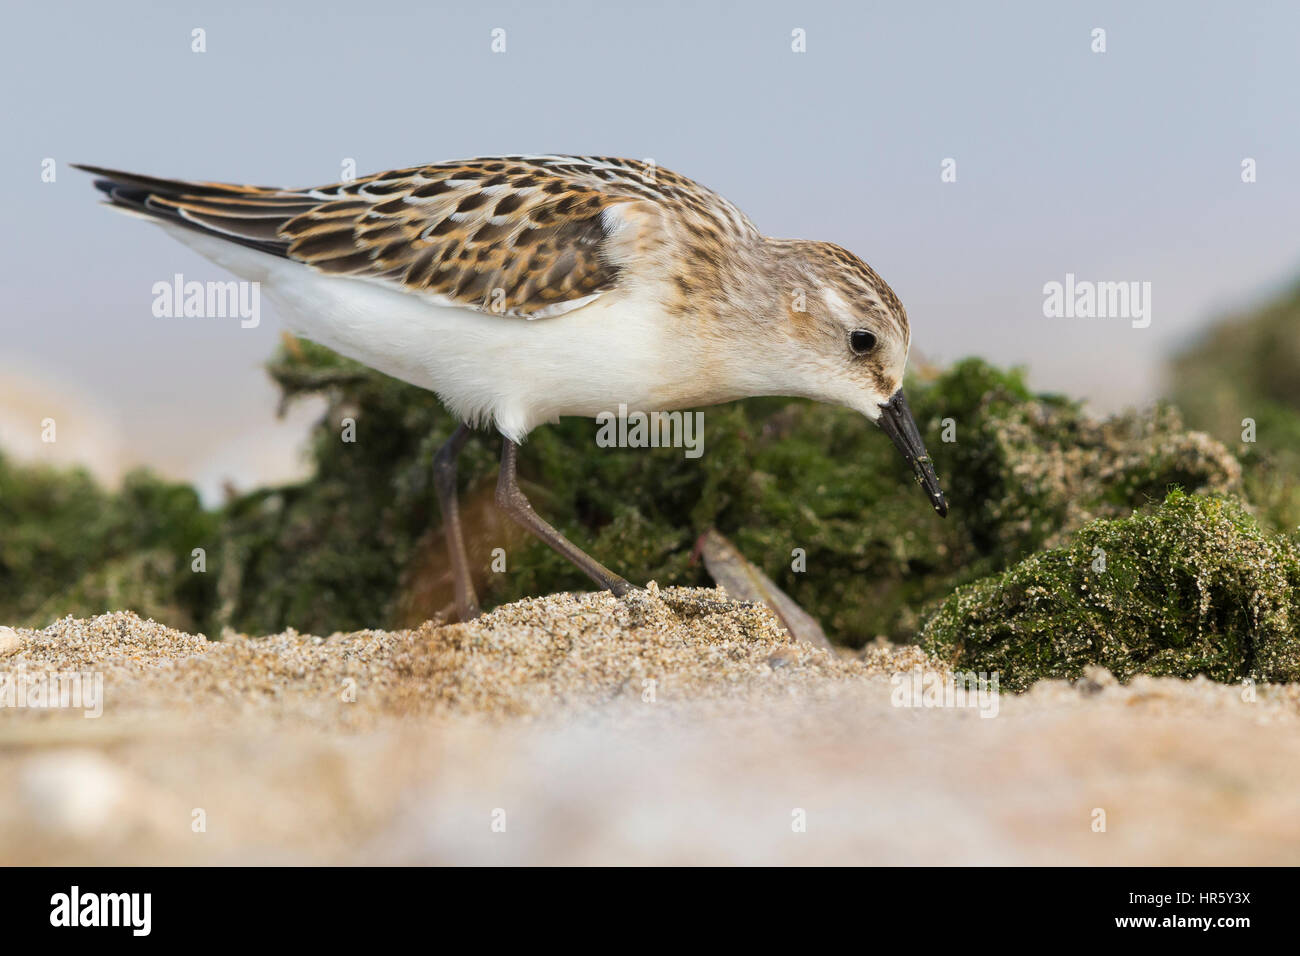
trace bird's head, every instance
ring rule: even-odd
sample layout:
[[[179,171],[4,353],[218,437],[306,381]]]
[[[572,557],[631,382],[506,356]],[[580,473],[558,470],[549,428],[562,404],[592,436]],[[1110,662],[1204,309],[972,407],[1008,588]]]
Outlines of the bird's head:
[[[894,292],[867,264],[843,248],[826,242],[770,240],[776,249],[780,287],[783,376],[788,392],[855,409],[882,428],[904,456],[939,516],[947,515],[947,502],[901,387],[910,344],[910,332],[906,312]]]

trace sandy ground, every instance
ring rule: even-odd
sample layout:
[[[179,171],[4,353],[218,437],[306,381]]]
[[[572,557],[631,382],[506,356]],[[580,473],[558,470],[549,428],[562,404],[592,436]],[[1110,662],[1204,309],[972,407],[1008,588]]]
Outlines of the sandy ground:
[[[1023,696],[972,697],[968,706],[899,706],[914,681],[946,676],[915,649],[880,645],[851,656],[795,644],[764,608],[725,602],[721,591],[653,591],[642,596],[558,595],[504,607],[471,624],[317,637],[295,634],[206,641],[121,612],[81,621],[65,619],[42,631],[0,629],[0,676],[19,690],[0,710],[0,863],[36,863],[611,863],[1296,864],[1300,856],[1300,687],[1221,687],[1207,681],[1137,680],[1122,688],[1101,671],[1078,683],[1044,682]],[[34,707],[54,674],[80,673],[78,707]]]

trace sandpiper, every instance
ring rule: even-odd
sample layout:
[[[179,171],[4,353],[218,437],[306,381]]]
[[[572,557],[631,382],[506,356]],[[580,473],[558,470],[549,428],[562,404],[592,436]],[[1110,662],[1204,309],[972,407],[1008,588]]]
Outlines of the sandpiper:
[[[768,394],[805,397],[853,408],[881,426],[906,458],[939,515],[946,515],[947,503],[901,388],[911,337],[906,312],[888,285],[860,258],[829,242],[767,238],[731,202],[681,175],[646,161],[588,156],[514,155],[416,166],[318,188],[286,189],[164,179],[84,165],[112,206],[156,221],[204,256],[261,288],[278,305],[290,330],[399,379],[435,392],[461,423],[434,459],[434,483],[441,503],[460,616],[465,620],[479,613],[458,513],[455,462],[473,427],[494,426],[504,438],[496,501],[506,513],[610,591],[623,596],[633,586],[571,543],[534,511],[516,483],[517,448],[533,428],[566,415],[593,417],[621,406],[643,411],[676,410]]]

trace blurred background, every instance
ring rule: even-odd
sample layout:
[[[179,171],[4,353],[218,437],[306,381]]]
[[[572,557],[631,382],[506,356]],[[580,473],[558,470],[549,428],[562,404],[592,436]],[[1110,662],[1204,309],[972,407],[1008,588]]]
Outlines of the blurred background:
[[[171,176],[279,185],[332,183],[351,159],[358,174],[421,162],[505,152],[574,152],[649,157],[724,193],[770,234],[833,240],[859,253],[895,287],[913,318],[915,356],[940,365],[976,353],[999,365],[1027,364],[1032,387],[1085,399],[1099,412],[1147,402],[1170,389],[1165,362],[1217,320],[1273,300],[1292,283],[1300,251],[1294,224],[1300,211],[1300,93],[1295,56],[1300,10],[1294,3],[1005,4],[768,2],[668,3],[391,3],[379,6],[320,0],[271,8],[249,3],[12,4],[0,45],[5,120],[3,278],[0,350],[0,450],[19,460],[85,465],[110,485],[138,464],[195,485],[211,505],[227,484],[243,490],[304,475],[303,439],[322,406],[307,403],[278,420],[277,391],[262,367],[279,342],[279,319],[267,303],[259,328],[242,330],[236,320],[154,318],[150,286],[177,273],[204,281],[222,273],[156,229],[95,208],[90,181],[67,163],[87,162]],[[1043,286],[1072,272],[1082,279],[1151,282],[1152,324],[1140,330],[1121,320],[1070,321],[1043,317]],[[41,442],[42,419],[58,421],[58,442]],[[1258,181],[1242,182],[1243,160],[1254,159]],[[941,181],[944,160],[955,160],[956,182]],[[192,52],[195,29],[204,30],[205,53]],[[492,52],[495,29],[504,30],[505,52]],[[1095,52],[1094,29],[1105,29],[1105,53]],[[807,52],[792,51],[799,29]]]

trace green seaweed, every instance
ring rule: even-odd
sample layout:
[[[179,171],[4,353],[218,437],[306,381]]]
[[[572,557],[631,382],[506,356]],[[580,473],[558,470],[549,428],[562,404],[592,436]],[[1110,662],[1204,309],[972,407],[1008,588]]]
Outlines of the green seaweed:
[[[108,494],[83,470],[58,470],[47,467],[17,465],[0,454],[0,620],[10,624],[45,625],[66,614],[85,616],[111,609],[134,608],[180,628],[192,629],[211,620],[216,589],[212,576],[194,572],[194,548],[204,548],[209,562],[219,517],[201,507],[198,495],[188,486],[159,479],[142,470],[127,475],[118,493]]]
[[[1170,360],[1169,371],[1172,398],[1185,413],[1189,422],[1224,443],[1243,464],[1245,493],[1266,526],[1278,529],[1300,528],[1300,285],[1296,285],[1275,299],[1247,313],[1232,315],[1213,325]]]
[[[1162,503],[1123,519],[1094,521],[1079,530],[1065,546],[1037,553],[1001,573],[957,589],[929,618],[922,632],[921,646],[957,669],[998,673],[1002,687],[1021,691],[1041,678],[1078,678],[1087,664],[1102,664],[1123,682],[1138,674],[1189,678],[1202,674],[1223,683],[1248,678],[1276,682],[1300,680],[1300,551],[1292,538],[1263,531],[1254,517],[1235,499],[1171,492]]]
[[[1170,405],[1098,421],[1064,398],[1031,393],[1021,374],[972,359],[908,382],[909,398],[950,502],[949,518],[940,520],[911,482],[911,471],[884,435],[856,413],[799,400],[759,399],[704,409],[704,455],[689,459],[680,448],[599,448],[594,422],[571,419],[534,431],[520,453],[520,480],[536,509],[576,543],[636,583],[709,585],[694,549],[699,534],[715,526],[819,622],[834,642],[858,647],[878,636],[913,641],[925,622],[922,612],[960,587],[1005,570],[1042,549],[1059,549],[1099,519],[1124,518],[1178,486],[1201,495],[1242,493],[1241,466],[1221,444],[1186,428]],[[451,584],[432,476],[432,457],[456,424],[435,397],[305,342],[291,342],[268,365],[286,403],[311,395],[325,396],[328,408],[308,439],[313,474],[302,482],[237,495],[216,511],[204,511],[191,490],[138,474],[114,494],[100,489],[85,474],[0,464],[0,614],[7,623],[45,624],[57,616],[128,607],[171,624],[209,632],[271,633],[290,627],[317,633],[418,623],[450,607]],[[460,462],[461,503],[485,607],[532,595],[592,587],[574,567],[502,518],[492,503],[500,438],[485,432],[465,447]],[[190,571],[191,549],[207,549],[207,573]]]
[[[878,635],[910,640],[921,623],[916,609],[960,584],[994,571],[1099,516],[1124,515],[1177,484],[1204,492],[1233,491],[1240,479],[1236,463],[1222,447],[1188,434],[1170,408],[1095,423],[1063,398],[1031,395],[1020,374],[967,359],[929,381],[910,383],[911,401],[952,504],[949,520],[938,519],[910,481],[910,470],[884,436],[858,414],[805,401],[762,399],[705,409],[704,456],[694,460],[673,448],[598,448],[592,421],[569,420],[535,431],[520,454],[521,480],[536,509],[579,545],[633,581],[703,585],[710,581],[692,552],[697,535],[715,525],[843,644],[860,645]],[[259,491],[230,505],[223,522],[224,552],[238,568],[221,577],[220,624],[254,632],[292,626],[320,630],[414,623],[446,608],[452,596],[431,477],[432,456],[455,425],[433,396],[345,360],[308,342],[277,355],[270,368],[289,402],[305,394],[325,394],[331,405],[312,439],[316,476],[295,487]],[[499,438],[485,434],[461,453],[461,495],[482,597],[488,607],[530,595],[591,587],[586,578],[547,548],[504,522],[491,506]],[[356,442],[341,441],[340,421],[356,421]],[[506,571],[490,572],[495,547],[504,551]]]

